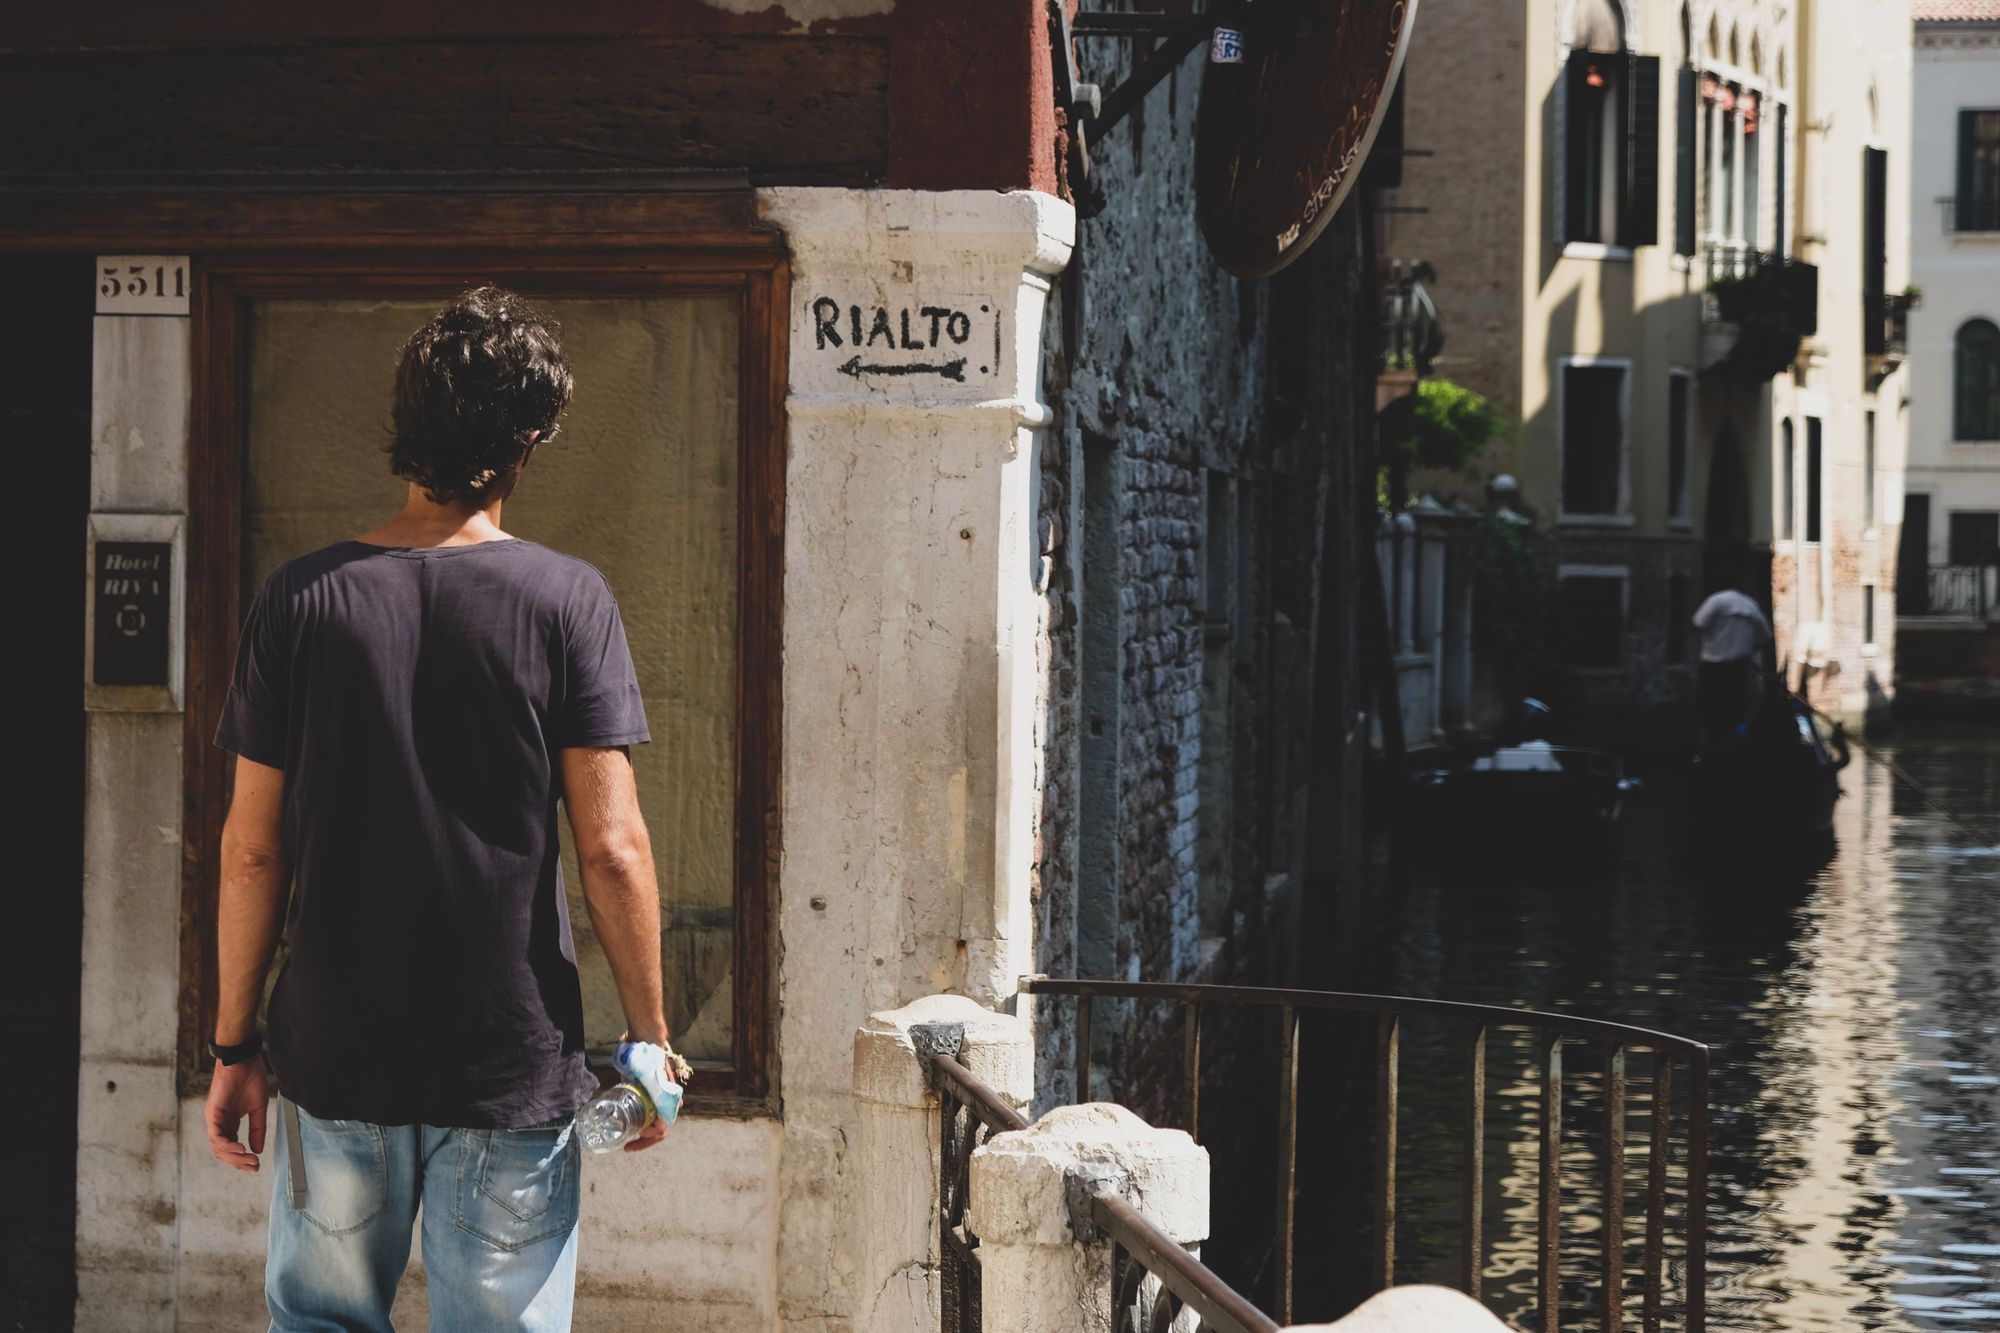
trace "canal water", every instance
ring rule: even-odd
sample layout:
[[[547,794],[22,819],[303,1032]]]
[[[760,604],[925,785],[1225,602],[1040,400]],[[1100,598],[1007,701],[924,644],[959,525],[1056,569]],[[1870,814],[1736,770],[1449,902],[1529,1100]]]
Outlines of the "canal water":
[[[2000,731],[1964,729],[1856,747],[1837,813],[1838,853],[1821,871],[1789,879],[1737,874],[1664,790],[1629,810],[1614,862],[1575,874],[1523,865],[1421,870],[1382,929],[1377,985],[1396,992],[1561,1011],[1664,1029],[1713,1044],[1709,1274],[1710,1328],[1732,1330],[2000,1330]],[[1451,1043],[1405,1040],[1400,1280],[1457,1283],[1457,1126],[1464,1068]],[[1532,1316],[1539,1077],[1527,1041],[1497,1035],[1489,1055],[1485,1301],[1524,1326]],[[1564,1328],[1599,1327],[1592,1308],[1601,1242],[1602,1063],[1577,1047],[1565,1100]],[[1630,1320],[1635,1326],[1650,1100],[1644,1058],[1634,1054],[1627,1193]],[[1685,1160],[1683,1131],[1669,1135],[1676,1168]],[[1669,1277],[1682,1276],[1675,1244]]]

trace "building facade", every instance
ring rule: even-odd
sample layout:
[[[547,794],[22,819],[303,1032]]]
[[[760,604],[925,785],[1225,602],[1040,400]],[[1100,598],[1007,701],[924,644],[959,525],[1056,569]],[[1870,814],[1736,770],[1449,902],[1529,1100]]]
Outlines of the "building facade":
[[[1914,156],[1911,183],[1911,272],[1921,298],[1909,315],[1911,425],[1897,610],[1915,618],[1991,615],[1996,606],[1994,565],[2000,564],[2000,5],[1968,0],[1920,0],[1915,6]]]
[[[239,1328],[259,1318],[266,1184],[211,1163],[201,1118],[214,990],[214,868],[228,769],[209,741],[243,606],[273,563],[353,532],[401,500],[379,454],[395,345],[429,308],[477,279],[516,286],[560,317],[579,378],[574,411],[507,507],[508,527],[597,563],[619,594],[657,742],[634,753],[662,875],[670,1023],[698,1067],[685,1115],[663,1150],[588,1168],[578,1324],[719,1329],[868,1330],[885,1302],[922,1302],[937,1274],[912,1270],[903,1290],[858,1290],[853,1277],[870,1184],[852,1172],[854,1031],[869,1013],[944,991],[1005,1008],[1032,971],[1156,979],[1293,979],[1304,928],[1359,881],[1359,771],[1368,729],[1353,623],[1372,500],[1376,281],[1365,191],[1294,270],[1254,284],[1220,274],[1192,225],[1192,129],[1200,62],[1190,60],[1096,151],[1108,207],[1081,225],[1063,183],[1045,7],[928,0],[794,0],[771,6],[675,0],[640,19],[608,7],[454,15],[240,11],[212,22],[131,6],[118,25],[49,11],[15,31],[0,84],[15,119],[51,127],[0,158],[0,255],[27,301],[8,395],[51,497],[18,531],[24,567],[69,591],[48,601],[51,697],[83,700],[36,716],[33,749],[79,760],[9,818],[51,847],[46,933],[9,940],[9,1054],[37,1039],[77,1062],[73,1093],[46,1112],[74,1170],[45,1172],[42,1213],[74,1231],[27,1237],[36,1298],[88,1328]],[[591,1041],[620,1025],[607,971],[573,902]],[[128,558],[157,573],[155,618],[121,620]],[[1046,1070],[1067,1069],[1061,1015],[1037,1013]],[[1110,41],[1081,54],[1093,76],[1130,68],[1130,49]],[[407,1279],[398,1318],[423,1319],[421,1267]],[[1141,1063],[1126,1032],[1106,1052]]]
[[[1656,4],[1563,0],[1431,9],[1406,66],[1408,166],[1388,244],[1395,255],[1430,260],[1453,314],[1451,343],[1437,371],[1485,394],[1520,423],[1510,450],[1489,465],[1512,472],[1544,542],[1556,594],[1562,694],[1598,715],[1654,723],[1687,715],[1694,677],[1689,616],[1708,591],[1734,584],[1771,601],[1782,655],[1809,666],[1807,689],[1821,706],[1860,713],[1887,684],[1894,540],[1881,500],[1893,495],[1904,427],[1898,349],[1876,347],[1906,277],[1901,239],[1908,95],[1907,54],[1873,41],[1853,50],[1826,34],[1883,18],[1834,5]],[[1468,191],[1491,207],[1461,207]]]

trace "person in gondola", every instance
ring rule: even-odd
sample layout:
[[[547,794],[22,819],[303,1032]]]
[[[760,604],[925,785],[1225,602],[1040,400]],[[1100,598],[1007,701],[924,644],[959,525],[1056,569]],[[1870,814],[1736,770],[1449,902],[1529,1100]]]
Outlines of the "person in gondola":
[[[1697,693],[1703,748],[1709,752],[1743,734],[1762,708],[1770,675],[1773,638],[1770,623],[1756,602],[1737,588],[1727,587],[1710,595],[1693,614],[1693,625],[1701,639]]]

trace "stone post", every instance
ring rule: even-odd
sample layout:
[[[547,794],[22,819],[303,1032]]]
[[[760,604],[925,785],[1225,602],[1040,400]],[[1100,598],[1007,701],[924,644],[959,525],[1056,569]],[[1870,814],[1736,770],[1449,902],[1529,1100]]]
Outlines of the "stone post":
[[[178,688],[183,644],[191,339],[189,318],[100,314],[93,321],[90,541],[139,539],[169,543],[177,566],[168,612],[171,687],[91,686],[89,664],[78,660],[87,730],[76,1173],[77,1327],[142,1331],[175,1328],[181,1233],[187,1224],[179,1175],[182,1132],[201,1133],[201,1103],[182,1104],[175,1087],[180,954],[182,704]],[[266,1196],[249,1176],[235,1176],[238,1199]]]
[[[1209,1163],[1207,1153],[1183,1131],[1156,1129],[1120,1106],[1099,1103],[1053,1109],[1027,1130],[992,1137],[972,1158],[968,1223],[980,1240],[984,1321],[988,1329],[1039,1329],[1102,1333],[1111,1328],[1111,1243],[1090,1220],[1089,1199],[1101,1190],[1112,1189],[1176,1243],[1190,1247],[1207,1237],[1209,1214]]]
[[[939,1140],[938,1099],[928,1077],[930,1052],[947,1050],[1005,1100],[1024,1111],[1033,1096],[1033,1039],[1027,1020],[989,1011],[964,996],[932,996],[895,1010],[873,1014],[854,1038],[854,1088],[857,1124],[852,1163],[854,1214],[848,1219],[857,1249],[855,1328],[873,1333],[931,1333],[939,1324],[938,1175]]]

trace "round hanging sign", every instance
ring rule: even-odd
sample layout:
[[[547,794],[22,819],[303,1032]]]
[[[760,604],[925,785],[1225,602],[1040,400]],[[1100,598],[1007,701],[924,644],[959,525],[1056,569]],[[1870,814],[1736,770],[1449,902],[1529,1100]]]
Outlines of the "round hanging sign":
[[[1224,268],[1242,277],[1265,277],[1299,257],[1324,228],[1356,181],[1384,117],[1406,50],[1417,0],[1251,0],[1212,45],[1200,97],[1196,172],[1198,216],[1209,247]]]

